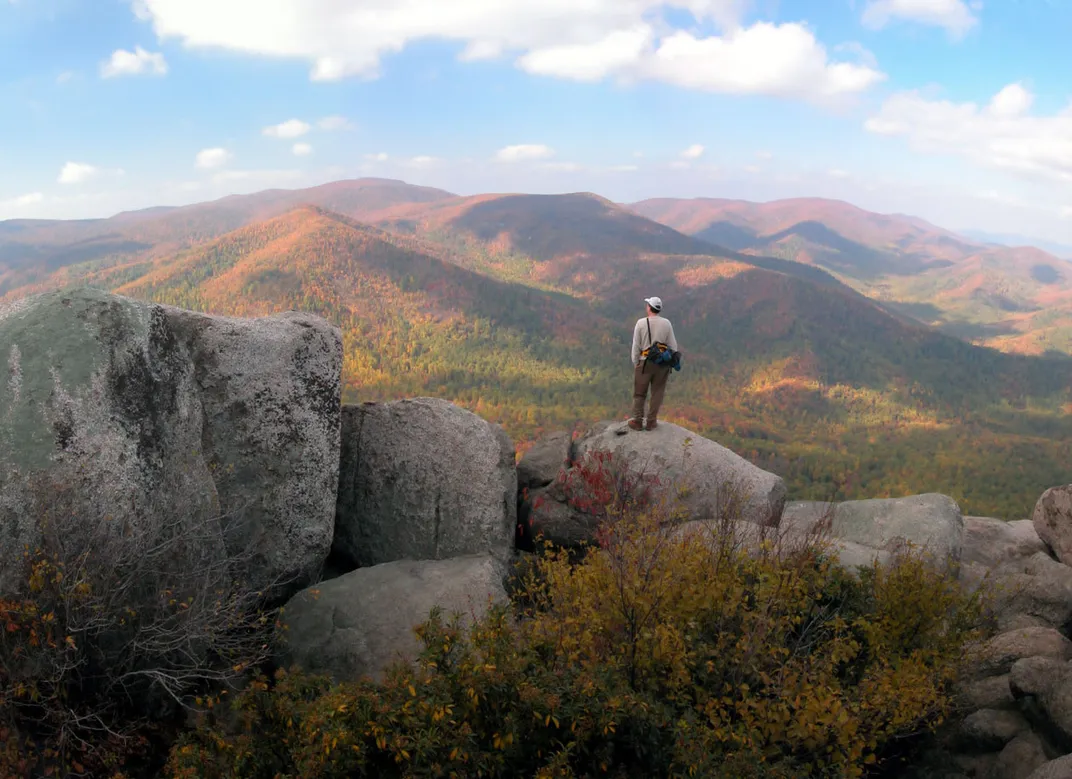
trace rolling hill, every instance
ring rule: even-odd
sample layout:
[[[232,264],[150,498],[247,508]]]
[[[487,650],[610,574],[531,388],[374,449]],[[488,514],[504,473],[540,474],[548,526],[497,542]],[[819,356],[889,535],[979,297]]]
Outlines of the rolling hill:
[[[853,288],[890,308],[967,341],[1011,352],[1037,355],[1049,351],[1072,354],[1072,264],[1030,247],[1013,248],[974,241],[908,216],[872,214],[840,201],[804,198],[763,203],[709,199],[682,200],[660,199],[631,204],[634,211],[706,241],[747,253],[775,256],[823,268]]]
[[[794,262],[781,261],[792,273],[764,267],[758,258],[709,248],[590,195],[545,198],[450,199],[373,210],[391,232],[315,206],[302,206],[168,255],[87,270],[84,282],[134,296],[224,314],[255,315],[293,308],[321,313],[344,329],[345,398],[350,401],[425,394],[447,397],[504,424],[520,442],[545,430],[623,414],[629,398],[628,339],[642,300],[657,285],[683,342],[687,368],[671,380],[669,417],[715,437],[758,463],[784,474],[799,497],[879,495],[938,490],[957,496],[967,511],[1020,516],[1043,488],[1065,478],[1072,428],[1062,413],[1072,379],[1072,361],[1018,357],[978,348],[891,315],[845,285],[811,283]],[[572,219],[558,237],[536,238],[540,225],[555,225],[555,214]],[[415,219],[408,233],[399,232],[399,218]],[[508,254],[514,265],[496,264]],[[486,248],[482,261],[473,247]]]
[[[84,237],[99,223],[0,224],[0,234],[42,251],[74,246],[78,240],[143,240],[150,247],[85,263],[26,262],[24,272],[38,274],[33,284],[9,288],[8,296],[78,282],[180,306],[223,314],[256,315],[293,308],[315,312],[338,324],[344,332],[346,401],[429,395],[446,397],[501,423],[521,444],[546,430],[623,415],[629,403],[628,340],[643,298],[655,292],[664,298],[686,355],[685,369],[671,380],[666,418],[688,425],[786,477],[795,496],[817,498],[897,495],[936,490],[955,496],[967,512],[1022,517],[1044,487],[1069,481],[1072,458],[1072,360],[1018,356],[980,348],[888,311],[819,266],[723,248],[681,233],[592,194],[458,196],[392,182],[361,181],[294,193],[269,193],[179,209],[158,209],[115,217],[96,239]],[[892,220],[867,228],[910,246],[951,238],[921,222]],[[1020,263],[1026,286],[1040,258],[1025,253]],[[351,212],[351,216],[306,201],[319,198]],[[907,283],[927,278],[925,272],[895,277]],[[51,238],[34,243],[25,237],[32,230]],[[982,280],[994,274],[979,265]]]
[[[61,221],[57,220],[13,220],[0,222],[0,296],[45,280],[56,271],[74,266],[73,277],[102,266],[163,256],[214,238],[241,227],[285,213],[300,205],[316,205],[356,218],[400,203],[429,202],[453,196],[444,191],[386,179],[360,179],[336,182],[302,190],[269,190],[249,195],[237,195],[210,202],[175,208],[161,207],[122,213],[107,219]]]

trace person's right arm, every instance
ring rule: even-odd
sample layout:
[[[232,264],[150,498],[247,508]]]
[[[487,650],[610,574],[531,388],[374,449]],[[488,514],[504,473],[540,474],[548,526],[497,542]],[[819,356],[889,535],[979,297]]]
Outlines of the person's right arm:
[[[634,332],[631,349],[631,362],[633,366],[636,366],[640,356],[641,348],[640,342],[641,336],[641,320],[638,320],[634,328]]]

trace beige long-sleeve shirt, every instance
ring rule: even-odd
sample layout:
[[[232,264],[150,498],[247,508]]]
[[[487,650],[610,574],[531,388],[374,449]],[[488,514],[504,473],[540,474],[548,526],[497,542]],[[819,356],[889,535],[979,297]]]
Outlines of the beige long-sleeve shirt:
[[[631,360],[635,367],[641,360],[641,352],[651,346],[653,341],[667,344],[672,351],[680,351],[678,346],[671,322],[663,317],[657,315],[649,317],[644,317],[638,320],[635,327],[631,351]],[[648,326],[650,322],[651,341],[649,339]]]

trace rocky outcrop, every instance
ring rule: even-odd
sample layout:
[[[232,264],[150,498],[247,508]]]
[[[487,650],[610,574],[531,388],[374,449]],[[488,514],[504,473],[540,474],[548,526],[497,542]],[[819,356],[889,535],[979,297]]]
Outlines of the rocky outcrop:
[[[1032,517],[1032,523],[1040,538],[1052,549],[1058,560],[1066,564],[1072,565],[1072,485],[1066,485],[1048,489],[1037,501]]]
[[[44,521],[58,521],[57,511],[79,517],[80,528],[103,527],[126,536],[214,526],[216,536],[198,535],[199,559],[209,561],[243,552],[243,576],[258,589],[274,584],[295,590],[315,577],[331,544],[338,465],[341,335],[318,317],[293,313],[257,319],[236,319],[204,315],[88,289],[33,296],[0,309],[0,348],[6,368],[0,399],[0,588],[16,586],[10,579],[24,545],[36,543]]]
[[[850,501],[837,504],[832,513],[830,533],[836,539],[871,549],[894,552],[911,547],[932,556],[935,560],[955,562],[960,559],[963,542],[964,524],[959,506],[948,495],[926,494],[894,499],[881,499]]]
[[[537,442],[525,452],[517,464],[518,489],[522,491],[539,489],[550,485],[562,470],[571,466],[573,455],[573,443],[571,433],[561,431],[549,435]]]
[[[623,423],[602,423],[585,435],[573,441],[561,433],[537,443],[518,463],[519,484],[528,487],[522,498],[518,517],[524,544],[529,545],[537,535],[556,545],[575,546],[592,540],[600,519],[583,507],[585,495],[574,494],[579,487],[576,478],[598,452],[611,456],[606,468],[627,470],[639,486],[647,484],[651,495],[669,500],[668,508],[683,522],[732,518],[756,524],[777,526],[785,504],[786,489],[782,478],[762,470],[722,446],[677,425],[663,422],[653,431],[633,432]]]
[[[405,559],[428,560],[487,553],[504,558],[511,550],[516,520],[517,479],[513,444],[500,427],[444,400],[423,398],[386,403],[368,403],[344,408],[340,480],[334,550],[360,567]]]
[[[434,606],[442,609],[447,620],[457,612],[466,626],[485,614],[491,604],[506,602],[501,562],[491,555],[458,557],[450,560],[398,561],[360,569],[299,592],[284,608],[285,638],[278,660],[285,665],[296,664],[308,671],[331,674],[336,680],[379,679],[394,662],[413,662],[421,647],[413,628],[426,620]]]

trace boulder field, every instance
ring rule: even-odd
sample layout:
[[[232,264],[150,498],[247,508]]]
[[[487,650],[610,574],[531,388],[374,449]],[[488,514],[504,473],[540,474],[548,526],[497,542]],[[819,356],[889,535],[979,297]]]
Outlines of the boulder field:
[[[441,399],[417,398],[384,403],[341,404],[341,332],[316,316],[290,313],[250,320],[210,316],[84,288],[38,295],[0,308],[0,597],[21,588],[23,550],[38,543],[58,519],[130,538],[211,525],[214,534],[198,533],[198,560],[243,562],[233,572],[251,587],[269,589],[285,607],[286,635],[277,657],[342,679],[379,678],[394,659],[412,659],[418,647],[412,629],[435,605],[477,620],[492,603],[507,603],[506,582],[512,562],[543,540],[574,548],[594,540],[600,517],[577,491],[595,461],[675,484],[675,532],[701,531],[729,517],[747,541],[776,533],[802,539],[821,527],[846,565],[864,565],[914,545],[970,588],[988,578],[999,584],[996,636],[971,650],[968,672],[958,688],[957,730],[945,759],[949,778],[1046,779],[1072,776],[1072,485],[1054,487],[1041,496],[1032,517],[1013,522],[963,515],[954,499],[936,494],[825,504],[787,500],[785,483],[711,440],[665,421],[654,431],[632,432],[622,423],[603,422],[584,434],[555,433],[534,444],[515,465],[514,445],[500,427]]]

